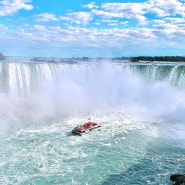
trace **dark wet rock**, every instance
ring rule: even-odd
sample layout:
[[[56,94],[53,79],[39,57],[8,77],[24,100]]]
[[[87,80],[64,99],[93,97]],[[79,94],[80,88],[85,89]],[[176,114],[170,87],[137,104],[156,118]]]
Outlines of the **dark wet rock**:
[[[174,185],[185,185],[185,174],[175,174],[170,176],[170,180],[174,182]]]

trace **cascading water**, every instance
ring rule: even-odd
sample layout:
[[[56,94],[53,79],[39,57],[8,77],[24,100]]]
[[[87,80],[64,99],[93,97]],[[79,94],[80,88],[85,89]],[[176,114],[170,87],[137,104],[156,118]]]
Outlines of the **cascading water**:
[[[185,68],[183,64],[164,65],[160,63],[150,64],[121,62],[79,61],[73,64],[65,63],[56,63],[14,62],[0,62],[0,141],[1,145],[0,154],[0,184],[11,184],[24,185],[31,184],[38,185],[42,184],[47,185],[90,184],[88,185],[104,184],[143,184],[170,184],[169,177],[171,173],[184,173],[184,157],[185,148],[184,125],[185,97],[184,93],[185,83]],[[96,130],[80,137],[69,136],[69,132],[75,126],[86,121],[88,117],[102,125],[101,130]]]

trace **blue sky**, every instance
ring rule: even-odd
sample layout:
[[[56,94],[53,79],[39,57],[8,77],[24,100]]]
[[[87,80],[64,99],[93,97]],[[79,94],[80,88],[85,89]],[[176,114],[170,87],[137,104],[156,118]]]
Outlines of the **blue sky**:
[[[0,51],[8,56],[38,56],[61,57],[81,57],[85,56],[92,57],[112,57],[127,56],[150,55],[185,55],[185,0],[132,0],[128,1],[124,0],[111,0],[107,1],[103,0],[26,0],[0,0]]]

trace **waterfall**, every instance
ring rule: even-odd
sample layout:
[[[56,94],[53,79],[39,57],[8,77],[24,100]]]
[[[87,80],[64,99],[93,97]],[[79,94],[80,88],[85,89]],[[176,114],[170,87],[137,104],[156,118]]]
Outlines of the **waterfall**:
[[[62,81],[66,78],[73,80],[78,83],[79,79],[81,81],[87,80],[94,78],[94,80],[103,74],[110,72],[110,71],[106,71],[107,69],[104,64],[96,63],[71,64],[53,63],[37,63],[9,62],[0,62],[0,92],[4,93],[13,94],[25,95],[34,92],[42,91],[44,86]],[[158,81],[166,81],[174,86],[181,87],[185,86],[185,65],[147,65],[139,64],[141,65],[125,64],[124,63],[118,64],[113,64],[109,63],[111,69],[111,75],[115,75],[119,69],[124,75],[125,71],[129,71],[135,74],[142,76],[144,80],[151,83]]]
[[[164,65],[160,64],[156,65],[152,64],[147,65],[139,64],[141,65],[136,64],[138,65],[130,65],[130,70],[137,74],[142,75],[145,80],[152,83],[152,82],[163,81],[167,82],[176,87],[184,87],[185,85],[185,65],[178,65],[180,64],[174,65]]]
[[[47,117],[83,115],[87,115],[91,112],[101,109],[108,109],[118,107],[131,107],[133,106],[142,107],[153,113],[160,113],[169,111],[174,112],[178,109],[184,110],[183,104],[185,97],[182,91],[185,86],[185,65],[163,65],[139,64],[116,62],[80,62],[71,64],[67,63],[48,63],[22,62],[0,62],[0,120],[5,123],[17,119],[17,117],[33,119],[44,119]],[[164,106],[160,107],[162,103]]]

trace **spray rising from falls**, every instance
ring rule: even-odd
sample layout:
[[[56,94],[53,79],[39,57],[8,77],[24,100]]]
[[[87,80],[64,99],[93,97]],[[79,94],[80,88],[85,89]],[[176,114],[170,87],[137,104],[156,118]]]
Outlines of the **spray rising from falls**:
[[[36,184],[40,183],[47,184],[119,184],[169,184],[169,177],[171,173],[181,173],[184,169],[184,151],[185,145],[184,122],[185,100],[184,89],[185,85],[184,72],[185,67],[176,65],[155,65],[115,62],[85,61],[73,64],[61,63],[33,63],[25,62],[0,62],[0,144],[7,147],[0,147],[0,184]],[[92,120],[102,125],[101,129],[90,132],[80,137],[68,137],[71,130],[77,125],[83,123],[90,114]]]
[[[62,116],[87,115],[95,110],[119,107],[129,107],[136,106],[147,110],[154,115],[175,113],[181,117],[185,107],[185,98],[183,91],[185,84],[185,66],[169,65],[143,65],[123,63],[104,62],[100,63],[96,62],[85,62],[73,64],[61,63],[42,63],[4,62],[0,64],[0,103],[1,107],[0,112],[0,118],[5,121],[15,119],[18,117],[40,118]]]

